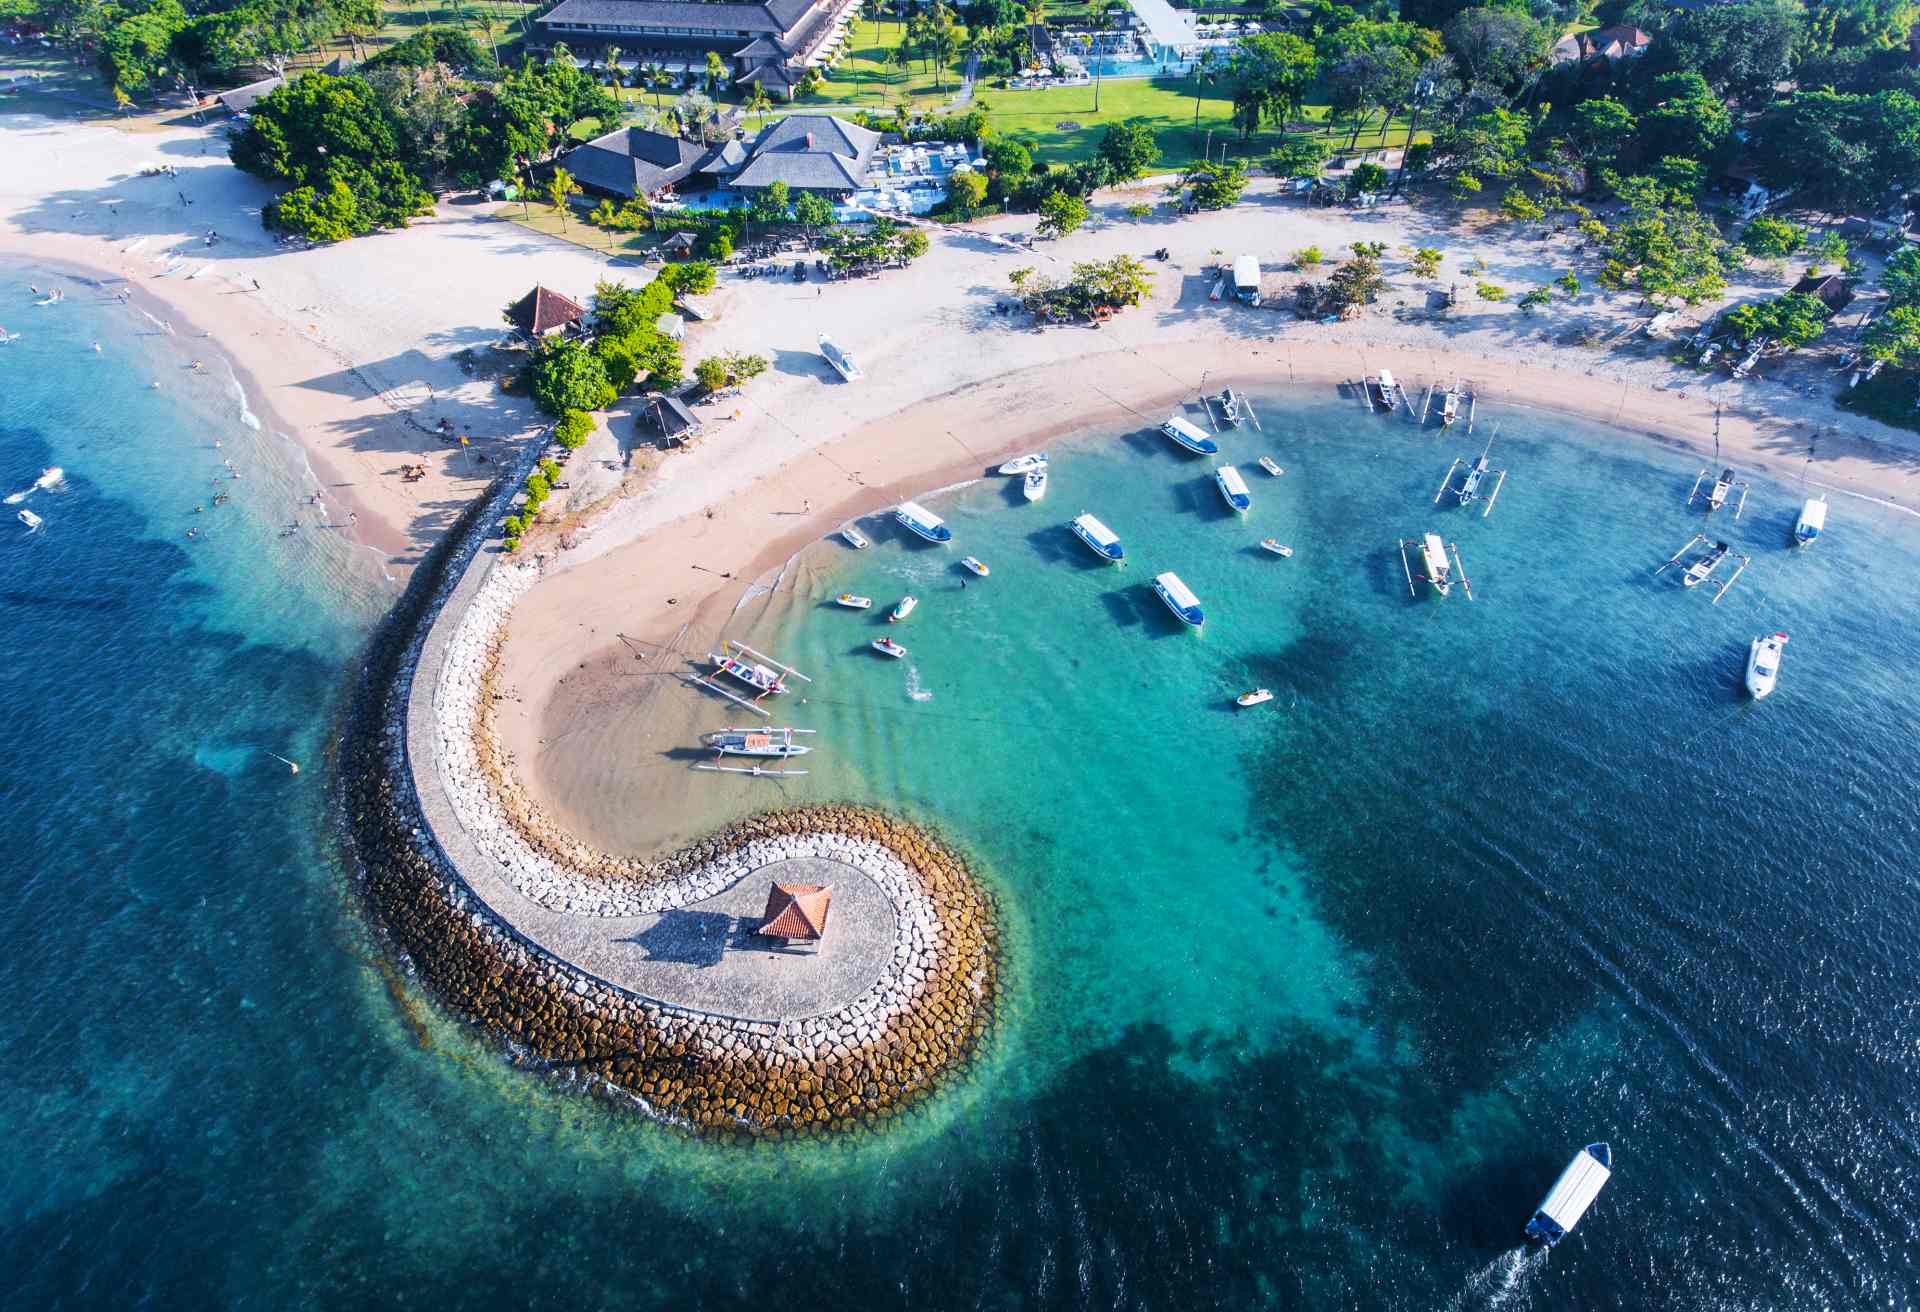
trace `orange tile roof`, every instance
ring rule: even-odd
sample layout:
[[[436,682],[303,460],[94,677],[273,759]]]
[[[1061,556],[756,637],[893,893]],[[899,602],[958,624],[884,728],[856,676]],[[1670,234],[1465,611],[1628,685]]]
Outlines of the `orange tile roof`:
[[[764,922],[757,931],[762,935],[793,940],[817,941],[824,935],[831,898],[830,886],[803,884],[790,885],[775,883],[770,888]]]

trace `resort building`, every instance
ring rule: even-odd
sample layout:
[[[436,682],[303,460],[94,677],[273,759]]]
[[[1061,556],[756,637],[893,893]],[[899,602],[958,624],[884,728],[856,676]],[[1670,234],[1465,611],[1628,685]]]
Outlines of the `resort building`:
[[[702,185],[716,184],[735,173],[746,160],[746,151],[736,140],[710,145],[632,126],[606,133],[566,152],[559,163],[588,191],[620,198],[653,197],[684,182]]]
[[[745,163],[732,180],[732,187],[744,191],[763,189],[782,181],[792,190],[846,195],[865,187],[869,170],[882,135],[828,114],[794,114],[767,127],[753,143]]]
[[[1610,64],[1639,57],[1652,45],[1652,37],[1641,29],[1625,24],[1565,36],[1550,49],[1549,58],[1551,65],[1574,64],[1584,65],[1603,60]]]
[[[761,0],[751,3],[710,0],[563,0],[558,6],[534,21],[544,45],[563,42],[577,53],[596,47],[618,46],[623,60],[644,65],[658,63],[672,72],[702,73],[708,52],[720,54],[737,86],[759,85],[775,97],[790,98],[805,69],[824,63],[844,40],[847,27],[859,10],[860,0]]]

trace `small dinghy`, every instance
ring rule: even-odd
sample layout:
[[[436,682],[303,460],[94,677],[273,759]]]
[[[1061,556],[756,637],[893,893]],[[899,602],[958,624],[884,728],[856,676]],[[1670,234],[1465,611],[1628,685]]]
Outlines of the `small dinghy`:
[[[1241,707],[1249,707],[1265,703],[1272,700],[1274,695],[1270,690],[1263,688],[1239,694],[1235,699],[1236,704]]]
[[[979,577],[986,577],[990,575],[990,568],[975,556],[967,556],[959,563],[967,570]]]
[[[44,523],[43,519],[32,511],[24,508],[17,512],[17,516],[30,532],[38,529]]]
[[[1268,537],[1260,542],[1261,547],[1271,553],[1284,558],[1289,558],[1294,554],[1291,546],[1280,543],[1276,538]]]
[[[840,530],[840,536],[849,546],[857,550],[866,550],[870,544],[869,540],[854,527],[849,525]]]
[[[834,603],[845,608],[860,610],[870,609],[873,603],[871,598],[849,593],[838,594]]]
[[[1268,474],[1275,477],[1282,476],[1285,471],[1269,456],[1262,455],[1258,461],[1260,467]]]
[[[872,640],[870,644],[873,650],[883,655],[897,659],[907,656],[907,649],[902,645],[889,638],[882,636]]]
[[[1023,483],[1023,497],[1030,503],[1042,500],[1046,494],[1049,477],[1046,467],[1042,466],[1026,473]]]
[[[1037,470],[1042,470],[1048,465],[1048,455],[1043,452],[1024,454],[998,466],[998,474],[1009,476],[1025,475]]]
[[[918,605],[918,598],[910,594],[903,597],[889,615],[889,622],[898,622],[908,617]]]
[[[1755,700],[1763,699],[1773,691],[1777,681],[1780,659],[1789,638],[1785,632],[1776,632],[1768,636],[1757,637],[1752,641],[1746,672],[1746,688]]]

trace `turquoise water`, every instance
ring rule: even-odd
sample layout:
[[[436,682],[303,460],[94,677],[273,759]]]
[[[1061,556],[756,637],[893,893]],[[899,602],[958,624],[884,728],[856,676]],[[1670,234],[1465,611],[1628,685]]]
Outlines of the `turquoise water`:
[[[0,743],[0,835],[15,858],[0,963],[0,1116],[19,1142],[0,1172],[0,1249],[14,1306],[760,1306],[775,1287],[841,1307],[1795,1308],[1908,1305],[1916,1206],[1914,714],[1906,697],[1920,543],[1904,515],[1836,498],[1830,539],[1798,556],[1782,548],[1797,494],[1761,481],[1735,536],[1756,561],[1720,607],[1648,573],[1688,535],[1692,462],[1562,421],[1505,413],[1496,453],[1514,472],[1490,520],[1428,504],[1455,441],[1299,397],[1262,397],[1267,435],[1229,437],[1257,500],[1246,522],[1225,515],[1199,463],[1137,434],[1057,450],[1048,501],[1019,505],[997,480],[932,500],[956,527],[956,549],[918,549],[879,528],[867,554],[821,552],[809,602],[753,635],[820,679],[794,720],[823,729],[805,782],[738,781],[741,804],[852,795],[930,818],[973,851],[1004,897],[1013,949],[1007,1021],[969,1081],[883,1138],[745,1151],[699,1145],[509,1065],[393,973],[349,891],[325,805],[329,741],[361,638],[392,592],[368,554],[300,508],[312,476],[269,425],[253,429],[218,361],[71,281],[67,306],[33,310],[24,271],[0,269],[0,322],[26,336],[0,350],[0,481],[15,489],[59,463],[67,489],[33,494],[40,532],[0,518],[0,602],[15,655],[4,675],[17,726]],[[1549,1266],[1513,1258],[1519,1224],[1574,1148],[1611,1139],[1620,1175]],[[1393,540],[1433,526],[1458,540],[1479,599],[1407,599]],[[888,663],[863,648],[884,621],[812,604],[843,588],[923,603],[897,633],[913,659]],[[1779,694],[1757,709],[1736,696],[1746,639],[1777,626],[1793,632]],[[1204,635],[1179,631],[1143,587],[1174,567],[1210,608]],[[1121,532],[1134,564],[1101,568],[1063,528],[1084,507]],[[951,561],[968,551],[994,568],[963,591]],[[194,515],[230,458],[232,501]],[[1297,546],[1290,562],[1249,550],[1267,532]],[[1256,684],[1279,695],[1242,713],[1227,698]],[[1289,470],[1272,481],[1250,463],[1264,449]]]

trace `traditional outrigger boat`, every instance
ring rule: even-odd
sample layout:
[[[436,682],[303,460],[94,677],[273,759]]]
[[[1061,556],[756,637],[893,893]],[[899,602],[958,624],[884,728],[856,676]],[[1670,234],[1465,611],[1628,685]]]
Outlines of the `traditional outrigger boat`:
[[[1047,466],[1043,465],[1026,473],[1023,480],[1023,497],[1029,503],[1044,499],[1048,486],[1049,476]]]
[[[918,598],[909,593],[895,606],[889,615],[889,622],[898,622],[908,617],[918,605]]]
[[[1043,469],[1049,464],[1049,458],[1045,452],[1026,454],[1005,462],[998,467],[997,473],[1007,476],[1016,476],[1028,474],[1033,471]]]
[[[1370,407],[1375,405],[1388,411],[1397,409],[1403,397],[1402,388],[1389,370],[1383,369],[1378,374],[1365,380],[1365,387]]]
[[[1739,480],[1731,466],[1723,469],[1704,494],[1709,512],[1717,511],[1725,505],[1737,488],[1739,492],[1735,510],[1735,519],[1740,517],[1749,487],[1745,481]],[[1689,508],[1702,495],[1701,488],[1710,475],[1710,470],[1704,467],[1699,473],[1688,499]]]
[[[1436,505],[1451,488],[1462,508],[1476,501],[1484,501],[1483,518],[1490,514],[1504,483],[1507,469],[1492,469],[1490,463],[1491,438],[1481,455],[1469,462],[1463,457],[1455,457],[1433,499]],[[1453,484],[1454,473],[1464,465],[1465,472],[1457,488]],[[1491,493],[1481,491],[1490,476],[1493,480]]]
[[[1247,513],[1251,505],[1251,497],[1245,481],[1235,466],[1223,465],[1215,468],[1215,481],[1223,498],[1231,509],[1240,514]]]
[[[1174,572],[1165,572],[1157,575],[1153,589],[1166,606],[1185,624],[1196,629],[1201,628],[1205,621],[1204,611],[1198,599]]]
[[[1399,544],[1410,595],[1416,595],[1415,579],[1428,582],[1441,597],[1448,596],[1456,580],[1461,584],[1469,601],[1473,600],[1470,581],[1467,576],[1456,545],[1445,543],[1437,534],[1427,533],[1419,540],[1401,540]],[[1423,563],[1423,573],[1418,576],[1412,574],[1408,554],[1409,548],[1417,548]]]
[[[1680,562],[1697,548],[1704,547],[1688,564],[1681,578],[1682,585],[1692,589],[1706,583],[1719,567],[1732,553],[1730,544],[1724,541],[1712,541],[1703,534],[1696,534],[1671,557],[1654,571],[1656,576]],[[1718,586],[1713,599],[1715,605],[1734,584],[1751,560],[1750,556],[1738,556],[1740,563],[1731,576]]]
[[[952,532],[940,518],[916,503],[910,501],[899,504],[894,511],[895,520],[912,533],[930,542],[942,544],[952,541]]]
[[[872,649],[883,655],[897,659],[904,658],[908,653],[904,646],[885,636],[881,636],[871,640],[870,645]]]
[[[1222,423],[1230,427],[1238,427],[1243,421],[1243,398],[1229,386],[1212,398],[1212,403],[1219,408]]]
[[[1160,427],[1160,431],[1182,448],[1196,454],[1207,455],[1218,454],[1219,446],[1195,425],[1179,415],[1171,415]]]
[[[1124,563],[1125,555],[1124,549],[1118,537],[1101,521],[1089,513],[1084,512],[1072,521],[1070,526],[1073,533],[1097,555],[1107,562],[1117,564]]]
[[[741,659],[725,651],[709,655],[719,672],[725,673],[763,695],[789,693],[789,689],[782,674],[765,665]]]
[[[704,741],[720,756],[736,756],[786,758],[807,754],[813,748],[793,741],[795,734],[811,734],[817,731],[787,727],[778,729],[766,728],[729,728],[707,734]]]
[[[1780,660],[1790,636],[1784,632],[1776,632],[1770,635],[1755,638],[1751,644],[1745,679],[1747,690],[1755,700],[1763,699],[1773,691],[1777,681]]]
[[[874,603],[871,598],[849,593],[842,593],[835,597],[835,604],[846,608],[860,610],[870,609]]]

